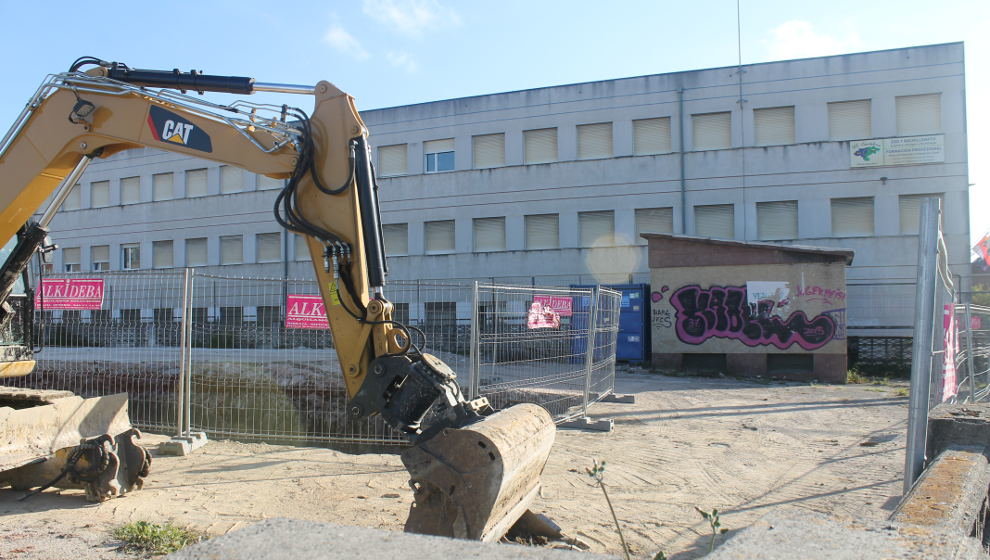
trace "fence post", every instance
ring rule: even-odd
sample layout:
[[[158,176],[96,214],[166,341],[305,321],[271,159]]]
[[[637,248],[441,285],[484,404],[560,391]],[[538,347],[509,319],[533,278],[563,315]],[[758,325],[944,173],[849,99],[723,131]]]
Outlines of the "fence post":
[[[920,217],[914,332],[912,347],[911,385],[903,490],[905,494],[910,490],[914,482],[921,473],[925,457],[932,360],[932,347],[934,323],[934,314],[938,251],[938,208],[936,199],[926,198],[922,203]]]
[[[187,267],[188,274],[186,287],[184,291],[189,294],[186,314],[189,318],[184,344],[186,349],[186,362],[185,366],[186,374],[185,378],[186,382],[185,393],[186,397],[185,402],[185,420],[186,436],[192,436],[191,421],[191,402],[192,398],[191,389],[192,361],[192,326],[194,283],[195,270]]]
[[[185,267],[183,277],[183,282],[182,299],[180,315],[180,337],[179,341],[180,353],[179,376],[176,386],[177,415],[176,426],[177,431],[176,436],[179,437],[183,436],[185,405],[184,401],[185,385],[185,379],[187,375],[187,357],[188,349],[186,343],[187,333],[189,328],[188,299],[190,295],[188,288],[190,269]]]
[[[964,319],[964,328],[966,335],[966,362],[967,374],[969,378],[969,387],[970,393],[969,398],[969,402],[976,402],[975,376],[974,361],[974,351],[972,331],[971,303],[967,303],[963,305],[965,310]]]
[[[468,375],[469,379],[468,386],[468,398],[471,400],[477,398],[480,387],[479,377],[480,373],[480,354],[479,349],[480,337],[479,304],[479,284],[476,279],[473,283],[472,300],[472,309],[470,329],[469,368]]]
[[[591,289],[591,293],[588,314],[588,337],[586,346],[585,369],[585,381],[583,401],[583,413],[586,417],[590,398],[591,377],[594,361],[594,350],[597,328],[597,316],[600,285]]]

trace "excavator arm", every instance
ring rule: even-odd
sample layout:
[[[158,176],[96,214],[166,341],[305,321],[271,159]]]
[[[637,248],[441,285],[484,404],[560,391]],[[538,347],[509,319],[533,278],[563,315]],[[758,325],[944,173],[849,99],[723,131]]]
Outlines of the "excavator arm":
[[[392,319],[393,306],[384,296],[386,269],[377,190],[366,129],[352,98],[325,80],[312,87],[257,83],[251,78],[203,75],[197,72],[134,70],[123,64],[82,57],[65,73],[49,76],[0,145],[0,240],[19,234],[23,247],[0,270],[0,299],[10,292],[4,278],[13,277],[40,245],[53,215],[92,159],[139,147],[151,147],[236,166],[286,181],[275,202],[275,219],[283,226],[306,237],[349,399],[348,410],[356,418],[378,413],[414,443],[403,455],[416,496],[407,525],[409,531],[483,540],[499,539],[522,514],[538,491],[539,479],[553,441],[554,427],[548,412],[535,405],[519,405],[495,413],[484,398],[466,400],[448,366],[416,345],[422,333]],[[188,90],[249,94],[259,90],[312,95],[316,104],[310,113],[290,107],[237,102],[221,106],[187,94]],[[29,220],[49,196],[51,203],[37,224]]]

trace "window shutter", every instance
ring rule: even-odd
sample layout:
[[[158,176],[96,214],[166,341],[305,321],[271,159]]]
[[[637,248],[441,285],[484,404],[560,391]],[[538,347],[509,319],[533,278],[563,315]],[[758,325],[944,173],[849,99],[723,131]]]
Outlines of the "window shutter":
[[[598,123],[594,124],[579,125],[577,128],[578,134],[578,159],[584,159],[605,158],[612,157],[612,123]]]
[[[642,233],[673,233],[673,207],[665,207],[663,208],[648,208],[635,210],[635,223],[637,239],[636,242],[644,245],[647,241],[641,237]]]
[[[634,155],[642,155],[668,153],[672,151],[671,142],[670,117],[643,119],[633,121],[634,137]]]
[[[298,234],[294,234],[294,258],[298,261],[310,259],[310,254],[307,242],[305,236]]]
[[[485,168],[503,166],[505,162],[504,133],[481,135],[472,137],[474,164],[474,168]]]
[[[408,255],[408,224],[402,223],[400,224],[387,224],[383,225],[383,232],[386,255]]]
[[[839,236],[874,235],[874,202],[872,197],[855,198],[831,199],[832,235]]]
[[[256,262],[268,262],[279,261],[281,258],[281,241],[279,233],[264,233],[256,235]]]
[[[791,144],[795,143],[795,125],[794,106],[784,107],[754,109],[755,140],[758,145],[770,145]]]
[[[557,137],[557,128],[542,129],[524,131],[525,155],[527,164],[533,164],[551,162],[557,161],[558,156]]]
[[[734,218],[734,205],[711,205],[695,206],[694,210],[695,218],[695,232],[697,236],[725,239],[735,239]]]
[[[526,249],[554,249],[559,247],[559,218],[558,214],[545,214],[541,215],[529,215],[525,216],[525,223]]]
[[[204,266],[208,263],[207,242],[206,238],[195,238],[186,240],[186,266]]]
[[[239,264],[243,262],[243,247],[242,236],[237,235],[233,236],[221,236],[221,260],[220,264],[224,265],[231,264]]]
[[[896,110],[897,132],[899,136],[931,133],[941,131],[941,117],[940,94],[932,94],[905,96],[896,97]]]
[[[438,253],[453,252],[455,247],[454,240],[454,220],[446,220],[444,221],[435,221],[425,222],[425,248],[427,253]]]
[[[731,147],[731,112],[721,112],[719,113],[697,114],[692,116],[694,143],[694,150],[726,149]]]
[[[474,238],[474,251],[478,252],[491,251],[501,251],[505,250],[505,221],[504,217],[497,217],[495,218],[478,218],[473,220]]]
[[[899,197],[900,229],[900,234],[917,234],[919,231],[921,205],[926,198],[935,198],[942,199],[942,194],[920,194],[916,195],[902,195]]]
[[[91,183],[91,207],[94,208],[109,206],[110,201],[109,190],[109,181],[100,181]]]
[[[797,239],[798,235],[798,206],[797,201],[775,201],[757,203],[757,215],[758,239],[763,240]]]
[[[185,171],[186,187],[186,197],[192,197],[205,196],[207,193],[207,169],[195,169]]]
[[[243,173],[241,169],[233,166],[224,165],[220,167],[221,181],[220,187],[221,193],[233,193],[243,190]]]
[[[109,262],[109,245],[102,245],[100,246],[91,246],[91,255],[93,263],[102,262]]]
[[[256,184],[257,188],[262,190],[280,188],[284,187],[284,181],[281,179],[275,179],[262,174],[256,174]]]
[[[79,184],[75,184],[61,206],[60,210],[78,210],[81,206],[81,188]]]
[[[835,140],[863,139],[872,137],[871,116],[871,100],[857,100],[849,101],[828,103],[829,129],[830,139]]]
[[[158,201],[170,199],[174,197],[173,185],[174,181],[172,173],[161,173],[152,175],[152,191],[154,201]]]
[[[130,204],[140,202],[140,177],[127,177],[121,179],[121,204]]]
[[[450,138],[448,139],[433,140],[424,142],[424,153],[438,153],[454,151],[454,139]]]
[[[582,247],[605,246],[609,246],[614,244],[614,211],[579,212],[580,243]]]
[[[165,240],[161,241],[153,241],[153,262],[152,266],[155,268],[167,268],[173,266],[173,242],[170,240]]]
[[[77,247],[75,248],[64,248],[62,256],[66,271],[70,272],[79,270],[79,265],[81,261],[81,249]]]
[[[408,172],[407,151],[407,144],[399,144],[401,145],[384,146],[379,148],[379,160],[378,171],[381,176],[388,176],[405,174]]]

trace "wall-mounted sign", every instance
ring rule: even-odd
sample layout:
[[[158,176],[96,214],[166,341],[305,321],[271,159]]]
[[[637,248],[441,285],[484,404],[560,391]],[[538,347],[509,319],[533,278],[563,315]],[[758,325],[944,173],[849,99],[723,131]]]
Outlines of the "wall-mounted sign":
[[[329,326],[324,302],[321,296],[301,295],[288,295],[286,305],[286,328],[328,330]]]
[[[944,134],[932,135],[889,138],[854,141],[850,142],[850,166],[854,168],[888,166],[944,162]]]
[[[35,297],[35,308],[47,310],[98,310],[102,308],[104,293],[104,279],[87,279],[67,278],[65,279],[42,279],[40,297]]]

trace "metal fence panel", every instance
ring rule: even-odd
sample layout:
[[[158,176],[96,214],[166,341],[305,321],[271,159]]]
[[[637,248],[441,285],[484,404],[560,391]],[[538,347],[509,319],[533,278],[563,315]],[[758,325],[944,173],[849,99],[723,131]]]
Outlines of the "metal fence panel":
[[[968,402],[990,402],[990,308],[966,303],[955,306],[956,339],[958,347],[955,357],[955,364],[958,371],[958,390],[961,400]]]
[[[614,393],[615,385],[615,366],[620,313],[622,296],[621,292],[605,288],[599,287],[596,301],[597,307],[595,326],[594,349],[592,356],[592,365],[589,378],[589,404],[599,401],[608,395]]]

